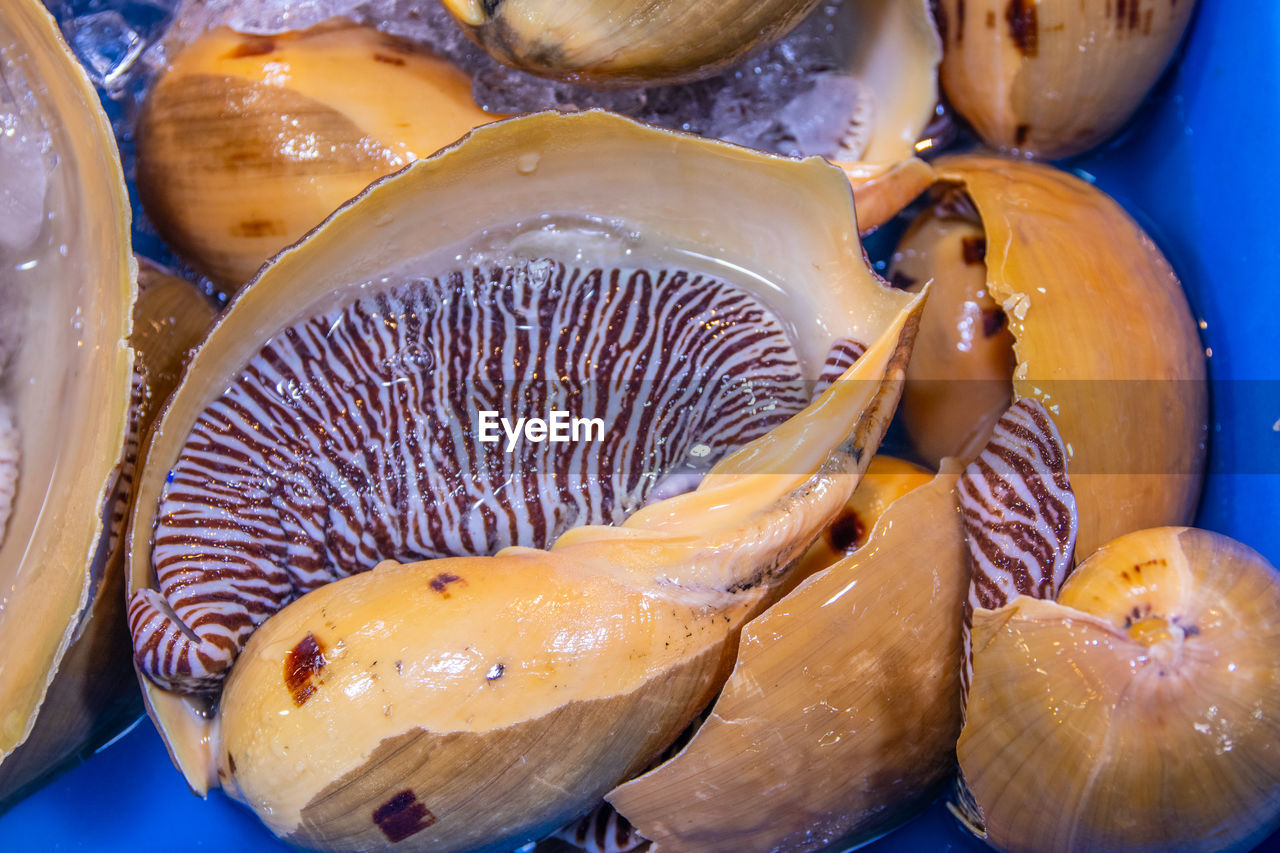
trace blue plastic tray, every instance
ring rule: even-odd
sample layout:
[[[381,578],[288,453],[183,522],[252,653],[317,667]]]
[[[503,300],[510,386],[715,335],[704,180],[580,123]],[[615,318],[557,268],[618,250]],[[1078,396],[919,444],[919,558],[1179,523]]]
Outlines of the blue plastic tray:
[[[1118,142],[1069,164],[1121,201],[1153,235],[1180,274],[1197,317],[1202,319],[1213,388],[1211,467],[1198,524],[1237,537],[1280,564],[1280,330],[1280,232],[1274,219],[1280,180],[1280,161],[1271,149],[1280,138],[1280,9],[1274,0],[1202,0],[1181,61]],[[0,817],[0,850],[167,851],[283,851],[291,849],[270,836],[250,813],[216,792],[203,802],[189,794],[149,722],[144,720],[132,732]],[[866,849],[880,851],[988,850],[958,829],[939,802],[917,819]],[[1280,832],[1258,849],[1280,850]]]

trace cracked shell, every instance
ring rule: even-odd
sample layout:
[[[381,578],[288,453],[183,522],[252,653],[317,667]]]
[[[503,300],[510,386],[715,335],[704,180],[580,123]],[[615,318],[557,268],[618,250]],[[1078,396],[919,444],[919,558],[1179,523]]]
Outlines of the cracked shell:
[[[950,465],[932,479],[910,464],[879,457],[849,507],[861,507],[874,527],[864,545],[810,577],[743,629],[736,666],[709,715],[679,754],[608,794],[608,799],[658,851],[815,851],[834,844],[859,845],[885,833],[919,810],[954,767],[953,746],[960,727],[961,606],[968,583],[968,561],[955,492],[957,473]],[[812,560],[831,547],[820,540],[807,557]]]
[[[155,584],[150,538],[166,476],[199,414],[270,335],[351,295],[392,266],[504,224],[567,211],[599,222],[630,222],[648,245],[716,258],[727,267],[753,272],[739,284],[794,325],[806,381],[818,381],[826,352],[839,340],[869,341],[869,350],[820,399],[713,468],[697,490],[645,506],[617,527],[573,527],[548,550],[509,547],[498,555],[380,567],[319,588],[261,624],[232,670],[214,720],[208,702],[142,682],[150,711],[191,786],[201,793],[220,783],[293,843],[325,849],[397,843],[397,849],[467,849],[485,839],[499,845],[533,840],[594,807],[603,793],[654,758],[710,698],[732,663],[737,629],[757,608],[780,573],[843,507],[885,427],[896,401],[920,298],[889,289],[867,267],[857,236],[849,181],[842,172],[817,159],[799,162],[647,127],[605,113],[540,114],[480,128],[458,144],[375,185],[271,264],[236,299],[191,363],[147,453],[132,530],[130,592]],[[431,692],[430,663],[458,644],[502,652],[466,662],[449,688]],[[403,666],[376,681],[395,694],[390,715],[361,685],[374,661]],[[385,629],[413,602],[438,610],[441,618]],[[536,660],[547,649],[564,648],[548,669]],[[283,672],[299,674],[291,691]]]
[[[987,291],[1003,312],[1014,341],[1013,399],[1037,398],[1052,415],[1066,443],[1080,515],[1079,550],[1086,554],[1128,530],[1189,522],[1199,493],[1207,436],[1207,395],[1205,357],[1191,313],[1178,279],[1159,249],[1115,201],[1081,180],[1049,166],[982,155],[941,157],[934,165],[940,180],[966,190],[984,230]]]

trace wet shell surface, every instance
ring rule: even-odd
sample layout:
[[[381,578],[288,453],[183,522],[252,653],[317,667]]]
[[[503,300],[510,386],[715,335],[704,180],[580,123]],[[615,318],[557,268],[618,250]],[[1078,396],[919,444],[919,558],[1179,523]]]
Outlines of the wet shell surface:
[[[936,465],[947,456],[969,458],[986,440],[998,415],[1010,405],[1014,367],[1014,341],[1005,314],[987,291],[986,236],[974,210],[966,205],[948,204],[945,199],[919,215],[898,243],[888,275],[896,285],[913,292],[932,281],[931,294],[914,350],[902,404],[902,419],[915,447],[929,464]]]
[[[229,290],[242,285],[276,252],[295,241],[374,180],[453,142],[472,128],[498,118],[482,111],[472,100],[470,77],[446,61],[372,28],[334,20],[303,31],[266,36],[237,33],[225,27],[209,31],[181,50],[153,87],[138,123],[138,187],[145,209],[166,241],[190,264]]]
[[[133,356],[127,344],[135,286],[129,251],[129,207],[111,130],[92,86],[60,37],[55,22],[38,2],[7,2],[0,6],[0,422],[0,506],[8,517],[0,538],[0,578],[6,591],[0,614],[0,639],[10,651],[0,665],[0,801],[9,801],[90,740],[102,739],[122,723],[119,703],[130,704],[118,653],[114,663],[100,648],[121,650],[109,611],[117,608],[121,569],[107,560],[104,514],[124,444]]]
[[[1207,396],[1204,355],[1188,304],[1175,274],[1152,241],[1115,202],[1085,182],[1045,165],[978,155],[945,156],[933,164],[941,180],[964,190],[985,234],[986,291],[1002,311],[1014,341],[1013,397],[1039,399],[1054,418],[1065,442],[1080,514],[1080,550],[1086,554],[1118,535],[1139,528],[1189,522],[1199,491],[1207,431]]]
[[[931,141],[920,141],[928,124],[935,119],[939,93],[938,70],[943,51],[927,0],[853,0],[840,6],[832,22],[843,46],[842,69],[860,81],[865,88],[859,115],[854,117],[845,147],[855,159],[871,163],[896,162],[929,149]]]
[[[1065,158],[1091,148],[1116,132],[1136,110],[1171,59],[1191,19],[1196,0],[967,0],[940,0],[937,19],[945,46],[940,78],[951,102],[991,147],[1049,158]]]
[[[1280,584],[1274,568],[1255,552],[1224,536],[1190,528],[1166,527],[1131,532],[1109,543],[1074,569],[1075,506],[1066,472],[1065,450],[1044,407],[1024,399],[1001,418],[991,442],[961,476],[960,494],[975,567],[971,591],[972,645],[965,723],[957,748],[962,776],[960,807],[971,828],[999,849],[1013,851],[1246,849],[1280,824],[1280,680],[1274,664],[1280,648]],[[1057,809],[1036,808],[1051,782]]]
[[[953,747],[960,725],[961,604],[969,582],[963,530],[956,502],[954,468],[932,478],[897,460],[871,465],[876,474],[847,507],[858,507],[872,528],[864,545],[818,572],[743,629],[736,666],[705,722],[678,755],[607,795],[609,800],[659,850],[740,851],[808,851],[867,842],[892,828],[923,806],[954,767]],[[816,559],[830,545],[820,540],[806,559]]]
[[[615,348],[624,360],[606,371],[609,382],[632,376],[619,400],[649,398],[660,414],[662,358],[647,356],[642,305],[719,306],[715,324],[685,320],[669,327],[687,338],[711,329],[735,370],[754,370],[724,298],[744,307],[794,385],[759,385],[757,439],[725,457],[712,441],[688,448],[704,465],[668,470],[668,490],[614,491],[615,502],[585,496],[588,512],[575,515],[571,499],[531,539],[524,528],[555,504],[559,480],[534,478],[515,490],[526,496],[493,518],[511,518],[513,538],[476,538],[472,550],[418,551],[417,558],[505,549],[498,556],[390,564],[318,587],[259,626],[232,671],[213,723],[204,680],[186,697],[143,679],[153,717],[195,790],[222,784],[293,842],[328,849],[397,842],[397,850],[522,843],[554,831],[653,759],[706,703],[732,664],[737,629],[759,605],[782,570],[841,509],[869,460],[896,400],[918,300],[886,287],[864,266],[847,177],[817,160],[797,162],[645,127],[606,114],[537,115],[477,130],[460,145],[372,187],[244,290],[194,359],[150,446],[132,534],[131,611],[137,662],[150,673],[167,659],[158,632],[185,604],[156,595],[167,473],[181,470],[180,453],[229,382],[280,330],[370,297],[381,316],[411,326],[434,309],[422,304],[403,314],[393,298],[365,293],[426,257],[417,279],[427,292],[453,292],[468,310],[487,312],[487,295],[618,293],[625,313],[595,328],[572,312],[536,313],[523,344],[490,331],[463,339],[495,347],[492,365],[540,365],[541,335],[567,342],[586,328],[604,334],[592,363],[603,370]],[[288,600],[259,587],[234,618],[221,621],[234,634]],[[609,468],[627,471],[627,442],[654,433],[680,441],[681,426],[622,431]],[[415,559],[412,541],[406,551],[376,552],[389,540],[351,528],[371,559]],[[459,442],[476,442],[468,408],[442,415]],[[487,379],[464,361],[454,375],[459,387]],[[695,366],[708,343],[663,357]],[[395,360],[410,384],[426,375],[415,361]],[[440,499],[425,492],[406,501],[410,515]],[[199,653],[176,667],[170,685],[203,663]],[[689,373],[677,388],[722,387]],[[808,406],[814,382],[840,380]],[[408,608],[438,615],[395,625]],[[499,532],[508,528],[467,522],[460,529]],[[474,797],[475,789],[509,792],[498,799]],[[853,343],[869,348],[850,369]]]
[[[443,4],[467,34],[500,62],[536,74],[589,85],[669,84],[708,76],[751,50],[783,36],[818,5],[818,0],[723,0],[719,2],[674,2],[670,0],[607,2],[599,0],[444,0]]]

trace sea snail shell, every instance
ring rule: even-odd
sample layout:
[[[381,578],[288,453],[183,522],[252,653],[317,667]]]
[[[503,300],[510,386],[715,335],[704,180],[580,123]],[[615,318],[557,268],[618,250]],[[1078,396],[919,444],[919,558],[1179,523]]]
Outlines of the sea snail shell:
[[[864,545],[813,575],[743,629],[736,668],[707,718],[680,753],[647,773],[614,789],[607,798],[660,851],[814,851],[836,844],[858,845],[885,833],[920,808],[952,770],[954,742],[960,727],[961,604],[969,581],[963,531],[956,505],[954,467],[930,479],[902,462],[873,463],[876,479],[848,507],[862,506],[869,537]],[[830,553],[830,545],[821,539],[805,559]]]
[[[1280,586],[1275,569],[1254,551],[1222,535],[1188,528],[1164,527],[1128,533],[1103,547],[1072,571],[1073,509],[1061,445],[1043,408],[1024,400],[1002,419],[992,443],[962,477],[961,492],[976,565],[972,593],[972,663],[964,728],[956,746],[963,780],[961,808],[972,828],[999,850],[1019,851],[1247,849],[1280,824],[1280,685],[1275,662],[1280,654]],[[1055,808],[1043,808],[1046,785],[1053,791]]]
[[[0,7],[0,113],[6,116],[7,132],[0,134],[0,156],[8,183],[0,189],[0,406],[10,412],[13,448],[0,452],[11,465],[15,448],[20,466],[0,544],[0,580],[6,591],[0,614],[0,640],[10,652],[0,673],[0,802],[9,800],[77,751],[113,735],[133,712],[129,692],[122,689],[117,598],[121,567],[107,556],[109,532],[104,520],[125,441],[133,353],[127,343],[136,293],[129,244],[129,205],[113,134],[91,83],[42,4],[20,0]]]
[[[1204,355],[1186,298],[1175,274],[1152,241],[1116,203],[1093,186],[1050,166],[983,155],[943,156],[933,164],[940,181],[952,187],[942,201],[922,214],[908,245],[916,257],[900,259],[892,272],[906,272],[908,261],[925,264],[942,293],[938,307],[965,303],[949,293],[976,289],[963,282],[982,268],[987,294],[999,308],[1013,340],[1013,399],[1036,398],[1052,412],[1069,452],[1080,515],[1080,550],[1086,554],[1118,535],[1137,528],[1189,522],[1198,495],[1207,433],[1207,394]],[[986,259],[983,266],[967,263],[964,238],[947,243],[937,236],[942,225],[954,231],[966,217],[981,222],[983,242],[972,241],[972,260]],[[942,352],[925,345],[911,367],[918,377],[954,376],[958,368],[933,357]],[[943,437],[936,442],[926,418],[907,418],[922,446],[943,445],[938,452],[960,452]],[[922,319],[925,331],[950,328],[959,342],[960,317]],[[992,388],[999,372],[985,369],[966,372],[982,380],[957,384]],[[928,384],[903,394],[913,404],[948,384]],[[998,394],[994,396],[986,418],[999,417]],[[963,189],[963,205],[949,194]]]
[[[938,23],[945,47],[939,76],[950,101],[990,146],[1000,149],[1054,159],[1071,156],[1097,145],[1118,130],[1136,110],[1171,59],[1192,16],[1196,0],[967,0],[942,0],[937,6]]]
[[[330,21],[303,31],[267,36],[242,34],[223,27],[209,31],[181,50],[153,86],[138,123],[138,188],[145,210],[169,245],[198,270],[232,291],[247,281],[269,257],[296,240],[374,180],[455,141],[473,127],[500,118],[483,112],[472,100],[470,78],[455,66],[400,39],[343,21]]]
[[[945,457],[969,458],[984,443],[998,415],[1010,405],[1015,361],[1013,339],[1006,316],[987,290],[986,235],[973,207],[954,201],[960,192],[954,190],[916,218],[901,238],[890,268],[890,279],[914,293],[927,282],[934,282],[908,369],[908,382],[902,402],[902,419],[916,449],[928,464],[937,465]]]
[[[149,706],[183,771],[199,791],[220,783],[255,806],[276,831],[303,845],[387,844],[408,813],[422,816],[399,849],[415,844],[464,849],[481,838],[500,843],[531,839],[590,809],[606,790],[653,758],[706,701],[731,662],[734,634],[766,594],[772,573],[795,557],[842,507],[888,421],[900,376],[920,299],[884,287],[862,262],[846,176],[819,161],[796,162],[640,126],[607,114],[540,115],[479,129],[462,143],[375,186],[278,259],[238,297],[191,364],[149,451],[132,530],[132,591],[152,584],[150,538],[167,475],[199,414],[227,388],[227,382],[276,331],[360,292],[361,285],[428,250],[422,235],[450,247],[496,225],[494,213],[537,226],[547,212],[633,223],[645,248],[716,256],[745,269],[765,269],[786,295],[757,294],[804,333],[794,339],[809,382],[817,379],[831,345],[844,338],[870,343],[869,349],[816,406],[776,428],[705,479],[699,491],[651,504],[616,527],[578,527],[563,535],[551,551],[512,547],[499,555],[381,568],[318,589],[262,623],[233,669],[213,727],[204,702],[143,683]],[[403,734],[426,750],[501,740],[555,786],[512,775],[513,799],[498,805],[429,775],[470,763],[474,774],[526,772],[491,762],[457,756],[414,769],[370,757]],[[416,694],[436,657],[468,647],[492,651],[455,672],[476,730],[443,744],[458,696],[445,689],[436,703]],[[367,716],[372,693],[342,691],[343,673],[398,691],[389,717],[382,702]],[[439,610],[442,619],[382,630],[411,602]],[[544,650],[563,647],[564,682],[539,666]],[[615,742],[582,734],[599,727],[630,735]],[[598,636],[594,643],[551,643],[576,631]],[[647,658],[609,652],[619,644],[649,651]],[[281,678],[290,661],[295,683],[291,691]],[[573,612],[572,626],[556,622],[556,612]],[[320,793],[336,783],[345,793],[334,798]],[[302,754],[315,762],[298,770]]]
[[[781,37],[817,6],[819,0],[684,0],[626,0],[610,2],[586,0],[443,0],[443,4],[467,34],[499,61],[535,74],[591,85],[669,84],[711,75],[752,48]]]

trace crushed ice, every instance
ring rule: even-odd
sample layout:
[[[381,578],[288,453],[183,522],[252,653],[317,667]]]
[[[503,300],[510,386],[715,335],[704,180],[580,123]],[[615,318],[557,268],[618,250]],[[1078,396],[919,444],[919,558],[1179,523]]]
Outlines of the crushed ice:
[[[66,0],[54,6],[83,7],[87,15],[74,16],[76,9],[63,9],[64,29],[82,58],[124,107],[118,131],[124,140],[149,76],[165,65],[169,54],[210,27],[226,25],[242,31],[265,34],[309,27],[334,17],[346,17],[422,44],[473,74],[475,100],[490,113],[505,114],[552,108],[564,110],[603,108],[669,127],[721,138],[783,154],[854,158],[862,141],[850,133],[850,115],[862,115],[868,106],[856,80],[839,69],[835,20],[840,0],[825,0],[806,21],[780,42],[752,53],[720,75],[690,84],[606,92],[542,79],[498,64],[465,36],[439,3],[420,0],[137,0],[109,3],[98,0]],[[155,22],[159,14],[169,26],[168,35],[160,39]],[[96,45],[90,36],[101,37],[106,44]],[[150,41],[144,53],[139,41]]]

